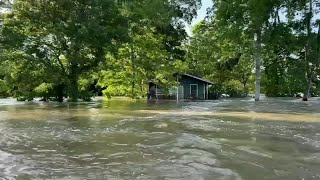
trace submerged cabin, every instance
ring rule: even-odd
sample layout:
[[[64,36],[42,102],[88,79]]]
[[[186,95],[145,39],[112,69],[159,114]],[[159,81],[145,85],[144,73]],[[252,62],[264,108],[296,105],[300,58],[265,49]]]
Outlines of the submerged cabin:
[[[180,85],[179,87],[173,87],[169,89],[169,95],[162,92],[161,85],[158,84],[153,82],[149,82],[149,94],[154,94],[154,95],[156,99],[163,99],[180,100],[184,99],[187,100],[208,100],[209,98],[209,88],[213,83],[208,80],[188,74],[181,74],[183,75],[176,76],[178,81]]]

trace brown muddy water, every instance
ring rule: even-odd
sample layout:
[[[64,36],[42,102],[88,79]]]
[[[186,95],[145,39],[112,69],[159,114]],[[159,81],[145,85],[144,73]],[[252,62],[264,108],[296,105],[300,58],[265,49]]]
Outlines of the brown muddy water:
[[[11,99],[0,99],[0,179],[70,179],[80,180],[84,179],[131,180],[135,179],[148,180],[211,180],[217,179],[226,180],[296,180],[307,180],[320,179],[320,99],[315,99],[306,103],[299,100],[278,98],[255,102],[250,99],[234,99],[205,102],[158,102],[154,103],[121,101],[98,101],[74,104],[70,103],[18,103]]]

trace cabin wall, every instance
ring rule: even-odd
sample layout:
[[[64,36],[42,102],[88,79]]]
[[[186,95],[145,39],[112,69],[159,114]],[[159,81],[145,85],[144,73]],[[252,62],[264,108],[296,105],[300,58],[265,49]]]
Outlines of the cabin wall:
[[[149,83],[149,88],[152,86],[156,86],[156,98],[159,99],[166,99],[175,100],[180,99],[178,100],[185,99],[204,100],[208,99],[210,97],[207,93],[207,89],[208,83],[188,76],[181,76],[179,80],[180,85],[177,89],[177,87],[173,87],[169,89],[169,94],[167,93],[163,93],[161,87],[153,83]],[[191,85],[197,85],[197,87],[198,91],[197,96],[193,97],[191,95]],[[177,91],[179,95],[179,97],[177,97],[177,96]]]
[[[184,89],[184,99],[194,99],[192,98],[203,100],[207,98],[205,98],[206,90],[206,83],[199,80],[183,76],[180,80],[180,82]],[[193,84],[197,84],[198,86],[198,97],[191,97],[190,89],[190,85]]]

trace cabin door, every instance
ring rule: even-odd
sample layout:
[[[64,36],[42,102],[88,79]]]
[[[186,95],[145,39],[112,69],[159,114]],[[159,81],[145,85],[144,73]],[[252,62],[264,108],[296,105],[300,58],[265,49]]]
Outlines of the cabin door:
[[[198,85],[196,84],[191,84],[190,87],[190,94],[191,98],[197,98],[198,96]]]

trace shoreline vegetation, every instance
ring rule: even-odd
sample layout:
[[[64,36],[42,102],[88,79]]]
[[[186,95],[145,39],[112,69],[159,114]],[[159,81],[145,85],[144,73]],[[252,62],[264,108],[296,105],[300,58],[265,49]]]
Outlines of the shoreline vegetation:
[[[207,13],[207,17],[193,27],[192,36],[188,36],[185,29],[186,23],[191,23],[202,5],[201,0],[181,0],[165,1],[161,0],[145,1],[124,1],[106,0],[86,1],[80,0],[48,1],[19,0],[13,1],[5,0],[0,2],[0,97],[13,96],[22,101],[32,100],[36,97],[42,97],[43,101],[64,101],[64,97],[69,97],[68,101],[89,101],[96,95],[103,95],[110,98],[114,96],[125,96],[135,99],[146,97],[149,90],[148,81],[159,85],[164,94],[170,94],[171,88],[178,85],[174,74],[188,74],[206,79],[214,84],[206,90],[215,96],[244,97],[253,93],[256,101],[262,100],[261,94],[271,97],[302,97],[303,102],[312,97],[320,96],[320,18],[319,4],[311,0],[285,1],[255,0],[246,1],[234,0],[215,0]],[[199,92],[194,91],[195,96],[199,96]]]
[[[131,102],[140,101],[148,101],[147,97],[135,98],[124,96],[115,96],[111,97],[101,96],[95,96],[84,100],[82,99],[78,99],[77,102],[87,102],[100,100],[111,101],[133,101]],[[16,101],[23,102],[33,102],[31,101],[37,102],[41,101],[46,102],[59,102],[54,98],[43,99],[42,97],[35,97],[31,99],[25,98],[5,97],[0,97],[2,99],[15,99]],[[199,102],[204,101],[213,101],[227,99],[253,99],[256,97],[248,95],[250,96],[244,97],[232,97],[224,96],[217,98],[219,99],[207,100],[192,100],[184,99],[178,101],[184,102],[188,102],[197,101]],[[288,96],[268,97],[264,96],[266,95],[261,95],[261,99],[263,102],[263,99],[268,98],[280,98],[297,99],[301,99],[302,101],[303,97],[301,96],[296,97],[294,96]],[[154,101],[167,102],[176,102],[177,100],[165,100],[160,99]],[[64,98],[62,102],[73,102],[68,98]],[[320,97],[316,96],[314,97],[310,97],[310,100],[317,99]]]

